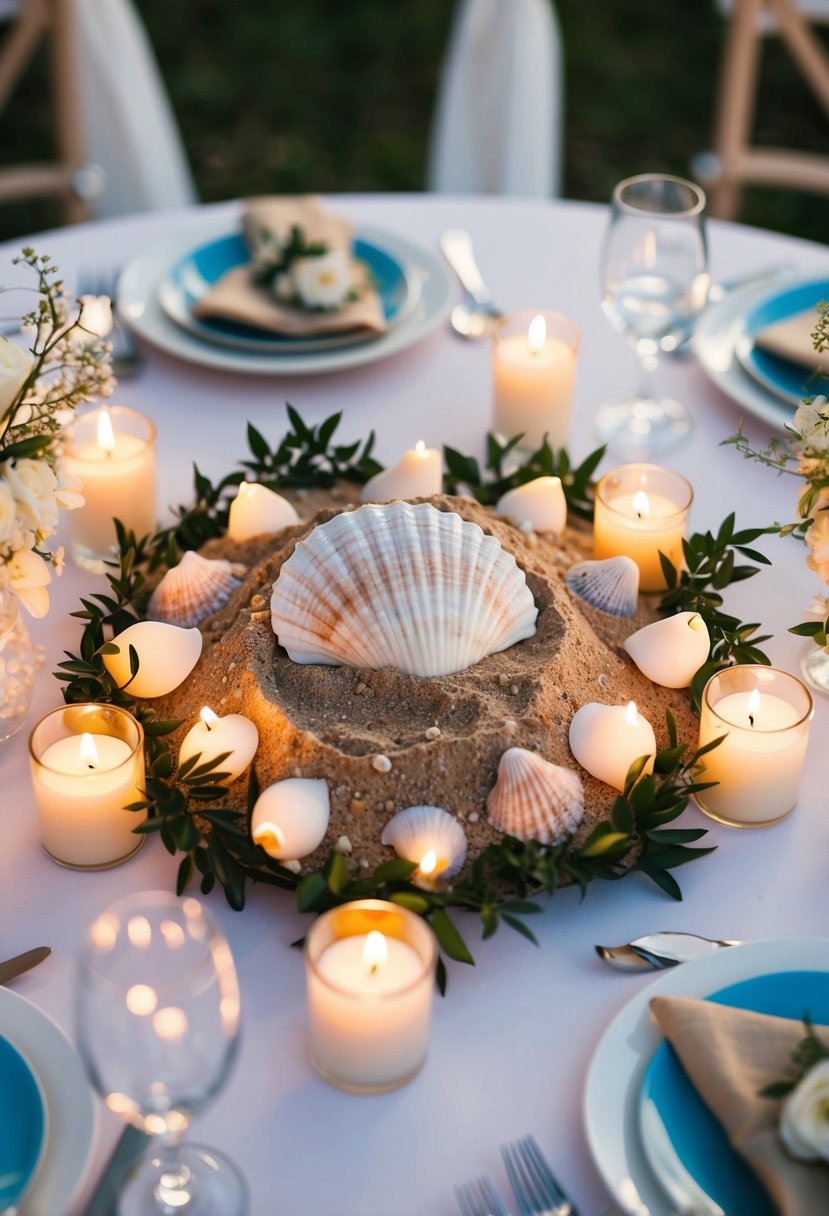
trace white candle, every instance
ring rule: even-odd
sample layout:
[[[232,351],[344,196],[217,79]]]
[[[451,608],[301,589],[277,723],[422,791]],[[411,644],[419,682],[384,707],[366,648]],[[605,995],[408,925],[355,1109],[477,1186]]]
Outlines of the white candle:
[[[656,747],[654,732],[649,722],[638,711],[633,701],[626,706],[612,706],[596,703],[584,704],[575,714],[569,727],[569,744],[575,759],[591,775],[620,791],[624,789],[628,771],[633,762],[646,754],[649,758],[642,773],[652,773]]]
[[[117,543],[113,520],[117,518],[139,538],[153,532],[155,528],[155,430],[151,422],[134,411],[119,407],[99,409],[79,419],[69,437],[63,457],[65,469],[82,482],[84,506],[71,512],[68,521],[71,552],[78,564],[101,572],[103,559],[111,557]]]
[[[443,484],[443,469],[442,456],[439,450],[427,447],[423,441],[418,441],[415,448],[407,450],[397,464],[371,478],[362,489],[361,498],[363,502],[383,502],[428,497],[442,493]]]
[[[326,779],[302,778],[287,778],[271,784],[259,795],[251,814],[251,834],[253,841],[261,846],[274,859],[287,861],[300,859],[313,852],[324,839],[330,817],[330,799]]]
[[[652,623],[637,631],[624,642],[624,647],[643,674],[654,683],[671,688],[688,687],[697,671],[709,658],[710,638],[704,621],[698,613],[684,612]]]
[[[426,1054],[434,977],[435,947],[432,933],[421,919],[394,905],[368,899],[332,910],[315,923],[306,940],[306,971],[308,986],[310,1039],[313,1062],[325,1078],[345,1088],[365,1092],[381,1092],[402,1085],[420,1069]]]
[[[640,571],[640,591],[663,590],[666,585],[659,556],[661,550],[678,571],[683,565],[682,541],[692,497],[691,486],[680,475],[654,465],[628,465],[611,471],[602,478],[597,487],[594,508],[594,552],[597,560],[625,554],[636,562]]]
[[[255,755],[259,740],[258,730],[251,720],[240,714],[218,716],[206,705],[200,712],[200,720],[192,727],[183,740],[179,752],[179,766],[198,754],[198,766],[210,762],[223,753],[230,753],[219,765],[217,771],[226,772],[225,782],[229,784],[245,771]],[[209,780],[214,781],[214,777],[210,775]]]
[[[493,348],[494,430],[508,439],[523,433],[520,446],[525,449],[537,449],[546,435],[553,449],[564,447],[569,439],[576,361],[579,339],[578,330],[570,320],[555,313],[541,312],[533,315],[525,312],[501,320],[496,327]]]
[[[509,491],[499,499],[495,509],[498,515],[512,519],[519,528],[560,536],[566,526],[567,512],[566,500],[560,478],[551,476],[541,476]]]
[[[795,806],[812,713],[811,697],[801,683],[793,677],[768,667],[733,667],[712,677],[704,691],[700,724],[700,747],[723,735],[723,741],[703,758],[705,770],[702,780],[719,783],[695,796],[700,807],[717,821],[736,826],[761,826],[778,821]]]
[[[126,811],[125,807],[142,799],[143,773],[142,733],[137,723],[125,712],[108,707],[84,706],[82,710],[124,717],[129,720],[132,732],[131,739],[86,732],[56,737],[55,719],[67,719],[73,710],[58,710],[47,716],[33,731],[31,745],[32,779],[43,847],[52,858],[68,866],[78,868],[99,868],[115,864],[131,855],[144,840],[134,834],[134,828],[144,821],[147,813]]]
[[[239,485],[235,499],[230,503],[228,526],[228,535],[234,542],[241,543],[259,535],[275,533],[300,522],[297,512],[289,501],[275,492],[257,483],[244,482]]]
[[[195,627],[187,629],[164,622],[150,621],[139,621],[113,638],[111,644],[118,652],[103,653],[104,664],[118,686],[133,696],[143,699],[163,696],[177,688],[191,672],[200,657],[203,641],[200,631]],[[130,652],[131,648],[138,657],[138,672],[133,676],[130,665]]]

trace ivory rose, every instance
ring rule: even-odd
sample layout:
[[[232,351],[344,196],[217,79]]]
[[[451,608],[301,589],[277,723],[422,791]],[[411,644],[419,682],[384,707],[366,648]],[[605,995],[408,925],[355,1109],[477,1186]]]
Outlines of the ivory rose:
[[[49,464],[44,461],[25,458],[7,463],[3,473],[8,486],[18,503],[23,522],[34,531],[45,535],[54,531],[58,521],[58,504],[56,496],[57,479]]]
[[[829,510],[822,510],[817,513],[811,526],[806,534],[806,542],[811,552],[806,560],[809,568],[817,572],[823,582],[829,584]]]
[[[30,354],[5,338],[0,338],[0,418],[6,412],[15,400],[29,375],[34,362]]]
[[[785,1100],[781,1110],[780,1135],[787,1149],[793,1156],[802,1160],[829,1160],[829,1059],[823,1059],[811,1068]]]
[[[22,550],[13,554],[6,567],[7,574],[10,588],[31,615],[36,618],[42,618],[47,614],[49,606],[49,597],[45,587],[52,579],[46,562],[36,553],[30,550]]]

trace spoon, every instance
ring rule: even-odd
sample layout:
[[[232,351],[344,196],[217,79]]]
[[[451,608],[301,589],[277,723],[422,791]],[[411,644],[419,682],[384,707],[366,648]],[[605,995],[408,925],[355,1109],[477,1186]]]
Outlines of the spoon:
[[[458,335],[471,340],[477,340],[488,336],[502,314],[495,305],[491,293],[486,286],[475,261],[471,238],[467,232],[461,229],[450,229],[443,233],[440,244],[444,255],[461,282],[468,298],[454,307],[450,316],[451,327]]]
[[[726,946],[740,945],[739,941],[710,939],[689,933],[673,932],[656,932],[618,946],[607,947],[596,945],[595,949],[600,958],[617,968],[629,971],[645,971],[655,969],[664,969],[708,955]]]

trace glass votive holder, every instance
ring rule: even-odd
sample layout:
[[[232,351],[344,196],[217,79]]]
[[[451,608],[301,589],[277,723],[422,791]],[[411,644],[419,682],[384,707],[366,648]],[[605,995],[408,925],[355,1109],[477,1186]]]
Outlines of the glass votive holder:
[[[597,560],[623,555],[632,558],[640,569],[639,589],[644,592],[665,590],[666,584],[659,557],[661,551],[679,571],[683,566],[683,540],[694,492],[689,482],[678,473],[654,464],[634,463],[615,468],[603,475],[596,488],[594,506],[594,555]]]
[[[436,963],[436,943],[431,929],[419,916],[393,903],[369,899],[344,904],[323,914],[312,926],[305,941],[311,1057],[316,1070],[330,1083],[348,1091],[367,1094],[387,1092],[405,1084],[420,1071],[426,1055]]]
[[[526,451],[538,450],[546,435],[554,451],[567,445],[570,435],[573,393],[580,332],[574,322],[564,315],[547,310],[525,310],[499,319],[494,328],[492,352],[494,431],[508,440],[522,433],[519,448]]]
[[[49,712],[33,729],[29,746],[33,786],[43,849],[53,860],[66,867],[83,870],[100,870],[119,864],[136,852],[145,839],[133,830],[147,818],[145,812],[129,811],[123,808],[142,799],[144,782],[143,727],[130,713],[118,707],[91,703],[65,706]]]
[[[772,825],[787,815],[795,807],[814,708],[809,692],[797,678],[785,672],[760,665],[741,665],[727,668],[713,675],[703,690],[699,741],[700,747],[723,735],[723,741],[703,757],[705,770],[701,780],[719,783],[694,795],[700,810],[719,823],[740,828],[754,828]]]
[[[149,419],[133,410],[119,406],[106,406],[79,416],[67,434],[62,459],[63,470],[82,481],[84,505],[68,513],[67,523],[70,551],[75,563],[93,573],[102,573],[118,550],[113,520],[117,518],[139,538],[155,530],[155,426]]]

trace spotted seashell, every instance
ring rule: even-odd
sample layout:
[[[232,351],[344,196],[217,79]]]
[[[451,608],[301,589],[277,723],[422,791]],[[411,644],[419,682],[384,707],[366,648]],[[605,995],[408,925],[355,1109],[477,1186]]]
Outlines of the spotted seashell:
[[[537,609],[523,572],[497,539],[453,512],[440,511],[428,503],[413,504],[397,501],[342,513],[318,526],[297,545],[275,581],[271,602],[272,624],[278,639],[293,661],[377,669],[392,667],[411,675],[430,677],[459,672],[535,633]]]
[[[515,747],[504,752],[499,763],[497,778],[487,800],[489,822],[500,831],[524,841],[534,840],[544,844],[554,844],[576,830],[584,814],[584,793],[581,780],[576,772],[551,763],[535,752]]]
[[[385,827],[381,836],[381,843],[393,847],[398,856],[419,864],[431,851],[435,854],[435,864],[429,874],[436,877],[449,878],[457,874],[463,865],[467,852],[467,841],[464,831],[457,819],[444,809],[428,805],[417,805],[405,809],[395,814]]]
[[[178,565],[168,570],[155,589],[148,604],[148,618],[188,628],[195,626],[220,609],[226,604],[234,590],[239,587],[247,570],[245,566],[224,560],[206,559],[194,551],[186,551]]]
[[[572,593],[597,609],[615,616],[630,617],[636,612],[639,583],[639,569],[635,561],[629,557],[620,555],[608,559],[582,561],[571,566],[565,576],[566,585]]]

